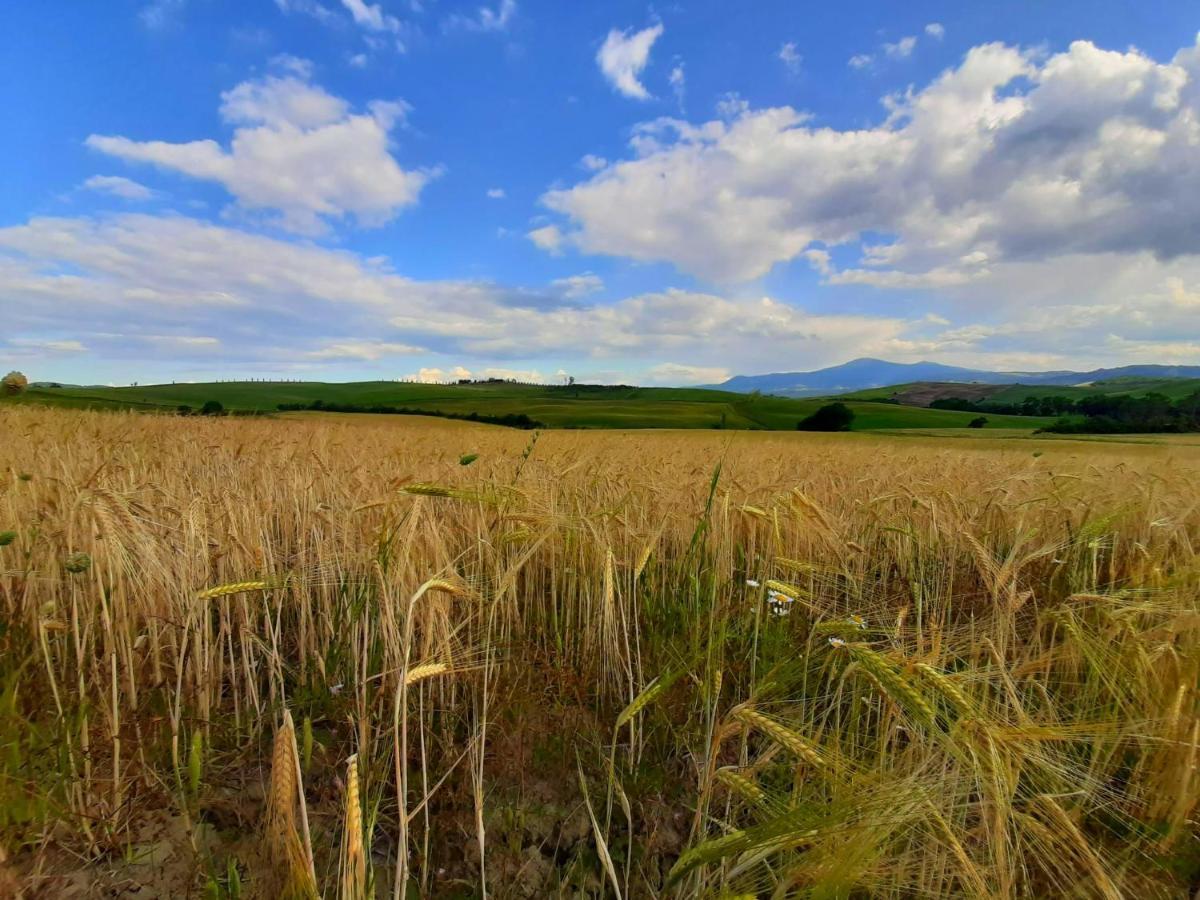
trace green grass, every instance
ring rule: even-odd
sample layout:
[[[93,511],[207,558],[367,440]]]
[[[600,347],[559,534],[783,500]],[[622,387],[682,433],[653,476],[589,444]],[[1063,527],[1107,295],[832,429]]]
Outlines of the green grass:
[[[995,386],[998,390],[983,399],[983,403],[1020,403],[1027,397],[1066,397],[1077,400],[1084,397],[1099,395],[1123,395],[1138,396],[1150,393],[1161,393],[1174,400],[1188,396],[1200,389],[1200,379],[1155,379],[1121,378],[1096,383],[1086,386],[1056,385],[1034,385],[1018,384]],[[835,399],[861,401],[884,401],[896,394],[926,386],[929,382],[911,382],[861,390],[839,396]]]
[[[693,388],[571,387],[507,384],[431,385],[384,381],[351,383],[302,382],[298,383],[234,382],[107,387],[35,388],[16,398],[4,398],[0,403],[44,404],[72,408],[125,409],[172,412],[182,404],[198,410],[206,401],[217,400],[228,410],[275,411],[279,404],[305,404],[317,401],[365,406],[378,404],[460,414],[501,415],[523,413],[554,428],[708,428],[789,430],[827,401],[751,395]],[[965,427],[974,414],[858,401],[849,404],[856,414],[854,430]],[[1049,418],[988,415],[988,428],[1033,429],[1052,422]]]
[[[1120,395],[1139,396],[1150,393],[1160,393],[1172,399],[1180,399],[1200,390],[1200,379],[1143,379],[1123,378],[1109,381],[1097,382],[1089,386],[1013,385],[987,398],[988,402],[1009,403],[1022,401],[1027,397],[1061,396],[1075,399],[1102,394],[1110,396]]]

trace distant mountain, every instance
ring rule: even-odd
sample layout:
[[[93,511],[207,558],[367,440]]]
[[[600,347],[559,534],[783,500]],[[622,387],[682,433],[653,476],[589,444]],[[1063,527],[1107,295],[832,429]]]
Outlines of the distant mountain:
[[[1137,365],[1088,371],[1000,372],[945,365],[933,362],[897,363],[871,358],[861,358],[840,365],[808,372],[777,373],[749,376],[735,376],[711,388],[744,393],[755,391],[793,397],[831,395],[918,381],[999,384],[1076,385],[1121,378],[1200,378],[1200,366]]]

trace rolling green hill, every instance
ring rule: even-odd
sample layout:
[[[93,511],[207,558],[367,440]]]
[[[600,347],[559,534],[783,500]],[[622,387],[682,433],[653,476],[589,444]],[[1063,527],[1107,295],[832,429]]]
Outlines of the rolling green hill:
[[[96,409],[130,409],[171,412],[183,404],[198,410],[206,401],[217,400],[229,411],[275,412],[280,404],[309,404],[315,401],[361,406],[382,405],[461,415],[476,414],[494,416],[522,413],[552,428],[711,428],[789,430],[825,402],[689,388],[647,388],[580,385],[568,387],[497,383],[454,385],[430,385],[385,381],[352,383],[295,382],[233,382],[149,385],[132,387],[91,387],[33,388],[18,397],[0,399],[3,403],[29,403]],[[856,416],[854,430],[933,428],[964,428],[974,416],[965,412],[926,409],[879,402],[850,402]],[[1045,418],[989,415],[987,428],[1032,429],[1052,422]]]
[[[960,383],[913,382],[867,389],[831,398],[846,401],[873,401],[898,400],[901,404],[923,406],[940,396],[953,397],[971,397],[986,403],[1008,404],[1021,402],[1028,397],[1063,397],[1075,400],[1094,395],[1118,395],[1139,396],[1151,393],[1160,393],[1175,401],[1200,390],[1200,379],[1170,378],[1151,379],[1128,377],[1095,382],[1085,385],[972,384]]]

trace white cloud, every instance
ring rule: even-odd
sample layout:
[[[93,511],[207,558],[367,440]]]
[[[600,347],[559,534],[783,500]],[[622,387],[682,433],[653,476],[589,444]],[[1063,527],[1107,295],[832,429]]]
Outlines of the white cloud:
[[[29,353],[46,353],[57,354],[86,352],[87,348],[83,343],[77,340],[41,340],[35,339],[13,338],[5,342],[20,351],[25,351]]]
[[[221,347],[221,341],[217,338],[210,336],[184,335],[141,335],[140,339],[159,344],[171,345],[175,347],[215,349]],[[112,337],[119,337],[117,334]]]
[[[595,58],[605,77],[620,94],[635,99],[649,99],[650,95],[639,79],[648,62],[652,46],[664,30],[661,23],[631,34],[629,30],[622,31],[611,29]]]
[[[350,14],[356,24],[365,29],[376,32],[387,32],[398,34],[402,29],[402,23],[394,16],[385,13],[381,4],[371,4],[361,0],[341,0],[342,5]]]
[[[671,87],[677,103],[681,111],[683,110],[686,91],[686,79],[684,65],[680,63],[674,66],[669,76],[668,82]]]
[[[8,355],[36,361],[39,353],[87,351],[90,365],[116,359],[130,380],[156,359],[175,373],[184,357],[207,367],[194,373],[211,377],[231,370],[282,373],[301,367],[386,367],[388,359],[425,353],[482,371],[546,372],[548,359],[572,359],[572,371],[610,370],[626,381],[716,382],[719,369],[741,372],[817,367],[864,355],[913,361],[930,356],[949,362],[1005,368],[1076,367],[1127,362],[1177,358],[1200,338],[1200,256],[1158,259],[1151,253],[1079,253],[1051,258],[1003,260],[988,264],[988,278],[890,286],[929,293],[939,301],[911,315],[821,314],[769,296],[728,296],[700,291],[662,290],[603,302],[562,292],[596,286],[586,272],[537,291],[475,281],[417,281],[394,272],[385,260],[260,235],[177,216],[127,214],[98,218],[46,218],[0,229],[0,296],[5,297],[5,339]],[[447,364],[421,358],[410,364],[441,367],[441,380],[459,376]],[[657,363],[693,367],[692,375],[669,369],[648,370]]]
[[[447,371],[437,367],[422,367],[417,372],[404,376],[404,380],[430,384],[443,383],[473,378],[471,371],[461,366],[457,366]]]
[[[573,299],[589,295],[603,289],[605,284],[600,277],[590,272],[556,279],[550,283],[555,288],[566,298]]]
[[[896,59],[905,59],[911,56],[917,44],[917,38],[914,36],[907,36],[894,43],[886,43],[882,45],[885,53],[889,58]]]
[[[353,215],[361,226],[377,226],[389,220],[398,210],[416,203],[422,188],[436,172],[403,169],[390,153],[391,132],[407,111],[407,105],[396,101],[375,101],[365,113],[354,113],[346,101],[309,82],[307,63],[288,57],[281,62],[286,72],[245,82],[222,94],[221,115],[234,129],[228,151],[211,139],[180,143],[135,140],[120,136],[91,135],[86,142],[90,148],[132,162],[148,163],[198,179],[222,184],[246,211],[277,211],[281,226],[302,233],[321,233],[330,221]]]
[[[647,382],[656,384],[679,385],[715,384],[727,380],[732,374],[729,369],[722,367],[709,367],[670,363],[663,363],[652,367],[646,372]]]
[[[133,180],[119,176],[106,176],[96,175],[90,177],[83,182],[82,187],[88,190],[109,194],[126,200],[139,201],[151,199],[155,196],[155,191]]]
[[[517,12],[517,3],[513,0],[498,0],[493,6],[481,5],[474,16],[465,16],[461,14],[453,14],[446,19],[446,26],[449,30],[459,28],[466,30],[481,32],[501,32],[507,30]]]
[[[749,103],[736,92],[727,92],[719,97],[715,105],[716,114],[723,120],[735,119],[749,111],[750,107]],[[641,136],[653,138],[654,129],[643,127]],[[642,145],[650,148],[655,148],[656,141],[647,141]]]
[[[335,342],[315,350],[309,351],[304,354],[306,358],[318,360],[353,360],[374,361],[387,357],[401,355],[413,355],[426,352],[423,348],[407,344],[381,341],[360,340],[352,341]]]
[[[787,69],[793,73],[799,72],[802,61],[802,57],[798,51],[797,46],[795,42],[785,42],[780,48],[777,54],[778,59],[784,64]]]
[[[506,197],[506,193],[503,188],[496,187],[486,190],[486,196],[491,199],[503,199]]]
[[[367,67],[369,60],[367,54],[363,53],[358,53],[349,58],[348,62],[351,67],[361,69]]]
[[[1005,260],[1050,259],[1069,253],[1150,252],[1162,258],[1200,254],[1200,206],[1180,199],[1200,195],[1200,170],[1193,150],[1200,142],[1200,46],[1183,49],[1168,63],[1159,63],[1134,50],[1115,53],[1081,40],[1051,57],[995,43],[973,48],[960,63],[924,88],[889,100],[889,116],[878,126],[843,130],[815,125],[807,116],[788,107],[753,110],[743,103],[723,110],[726,119],[697,125],[663,118],[634,130],[634,156],[575,186],[547,191],[543,204],[564,217],[556,246],[635,259],[669,261],[684,270],[718,281],[749,280],[815,247],[854,243],[876,235],[862,250],[862,272],[841,277],[913,287],[986,279]]]
[[[917,36],[905,36],[894,42],[886,42],[880,45],[883,56],[892,60],[904,60],[911,57],[918,44]],[[861,70],[873,67],[876,62],[877,58],[874,54],[861,53],[853,56],[848,60],[848,65],[852,68]],[[935,39],[940,40],[944,35],[944,29],[939,23],[931,23],[925,27],[925,33]]]
[[[527,236],[538,248],[554,254],[560,253],[563,242],[563,236],[559,228],[553,224],[528,231]]]
[[[487,367],[476,377],[489,378],[496,378],[525,383],[544,384],[545,379],[541,372],[535,369],[531,370],[523,370],[500,367]]]
[[[593,154],[587,154],[580,159],[580,165],[586,170],[594,172],[603,169],[608,165],[608,161],[604,158]]]
[[[177,15],[182,12],[187,0],[152,0],[140,8],[138,15],[144,26],[154,31],[171,25]]]
[[[275,0],[276,5],[283,13],[297,13],[310,16],[321,22],[329,22],[333,17],[333,12],[327,7],[315,0]]]
[[[660,291],[602,303],[472,281],[416,281],[394,273],[384,261],[365,259],[349,252],[275,239],[181,217],[126,214],[114,217],[35,219],[24,225],[0,229],[0,296],[5,296],[6,334],[33,339],[53,328],[55,339],[79,340],[90,347],[103,336],[104,354],[138,361],[174,358],[181,348],[150,340],[155,335],[204,335],[220,341],[220,358],[230,365],[250,362],[282,372],[299,360],[311,365],[378,358],[423,347],[447,355],[486,361],[603,358],[669,359],[705,366],[758,367],[766,354],[804,354],[806,359],[835,362],[847,354],[887,351],[889,341],[907,336],[910,323],[895,317],[816,315],[771,298],[735,298],[678,290]],[[585,275],[557,287],[591,288],[597,283]],[[211,353],[214,344],[193,346]]]

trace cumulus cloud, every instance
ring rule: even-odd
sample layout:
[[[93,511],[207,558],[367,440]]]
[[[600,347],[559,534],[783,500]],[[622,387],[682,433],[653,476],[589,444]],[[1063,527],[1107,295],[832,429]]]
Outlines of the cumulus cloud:
[[[651,367],[646,374],[646,380],[651,383],[673,385],[715,384],[727,380],[732,374],[729,369],[722,367],[709,367],[672,363],[664,363]]]
[[[945,33],[945,27],[940,23],[935,22],[927,24],[924,28],[925,34],[936,40],[943,40]]]
[[[384,261],[175,216],[128,214],[102,218],[46,218],[0,230],[0,295],[6,298],[6,333],[30,339],[54,329],[54,339],[78,340],[91,347],[97,334],[122,335],[120,350],[108,342],[105,352],[171,357],[179,347],[145,346],[150,335],[205,335],[219,340],[222,359],[258,361],[281,371],[297,359],[312,365],[350,360],[385,361],[388,356],[425,352],[458,359],[526,361],[562,358],[669,360],[704,366],[760,367],[769,353],[833,363],[848,353],[885,352],[912,327],[904,318],[813,314],[771,297],[733,298],[699,292],[668,289],[598,304],[579,292],[598,285],[587,272],[547,292],[474,281],[417,281],[396,273]]]
[[[546,379],[540,371],[535,369],[528,370],[514,369],[502,367],[486,367],[476,376],[483,378],[498,378],[517,382],[541,384],[545,383]]]
[[[565,298],[572,299],[589,295],[603,289],[604,283],[600,277],[590,272],[580,274],[557,279],[551,282],[552,287],[558,289]]]
[[[645,100],[651,96],[639,79],[649,60],[651,49],[664,30],[660,23],[640,31],[634,32],[611,29],[595,58],[604,76],[617,91],[628,98]]]
[[[635,129],[634,158],[615,163],[581,184],[547,192],[542,202],[565,220],[556,247],[571,243],[588,252],[673,263],[684,270],[718,281],[750,280],[817,247],[863,242],[861,271],[909,288],[913,282],[890,272],[959,282],[984,277],[1005,260],[1048,259],[1070,253],[1150,253],[1163,259],[1200,252],[1200,206],[1181,199],[1200,195],[1200,170],[1193,151],[1200,140],[1200,46],[1183,49],[1170,62],[1157,62],[1136,50],[1108,51],[1082,40],[1049,57],[1001,44],[981,45],[926,87],[887,100],[887,117],[875,127],[847,130],[816,126],[808,116],[789,107],[731,110],[727,120],[697,125],[664,118]]]
[[[668,79],[668,83],[672,89],[674,95],[678,106],[681,111],[683,110],[686,91],[686,78],[684,65],[680,63],[673,67]]]
[[[152,0],[141,7],[138,14],[140,20],[145,27],[152,30],[162,29],[173,23],[175,19],[184,9],[187,0]]]
[[[450,30],[457,29],[480,32],[499,32],[507,30],[517,12],[517,0],[500,0],[492,6],[481,5],[474,16],[467,16],[459,13],[453,14],[446,19],[445,27]]]
[[[385,223],[399,210],[416,203],[422,188],[436,172],[402,168],[390,152],[391,132],[407,113],[408,105],[398,101],[376,101],[364,112],[354,112],[348,103],[311,82],[309,64],[287,57],[276,66],[282,71],[240,84],[222,94],[221,117],[234,130],[228,149],[211,139],[180,143],[135,140],[124,136],[90,135],[85,143],[92,149],[131,162],[146,163],[188,176],[221,184],[245,211],[274,213],[280,226],[299,233],[314,234],[326,230],[328,221],[353,216],[361,226],[375,226]]]
[[[342,5],[350,14],[355,23],[367,30],[377,32],[389,32],[395,34],[401,33],[403,26],[399,19],[384,12],[382,4],[371,4],[361,0],[341,0]]]
[[[404,380],[430,384],[444,383],[472,378],[472,372],[461,365],[448,370],[437,367],[422,367],[417,372],[404,376]]]
[[[325,22],[333,18],[333,14],[331,10],[317,0],[275,0],[276,7],[285,13],[297,13],[311,16],[319,21]]]
[[[606,159],[600,156],[592,154],[587,154],[580,159],[580,165],[585,169],[592,172],[598,171],[606,167],[608,163]]]
[[[85,180],[82,185],[84,189],[107,194],[126,200],[137,201],[149,200],[155,196],[155,191],[133,180],[119,176],[107,176],[95,175]]]
[[[0,296],[5,297],[6,354],[34,360],[54,347],[15,346],[12,341],[56,342],[60,352],[88,352],[90,361],[126,359],[119,372],[157,360],[172,366],[185,357],[209,367],[198,375],[230,370],[286,372],[301,367],[348,365],[378,369],[397,357],[442,370],[441,380],[461,376],[433,360],[474,361],[472,371],[547,372],[545,359],[573,360],[572,369],[610,370],[626,381],[716,382],[721,369],[743,372],[814,368],[865,355],[913,361],[924,358],[1001,368],[1061,368],[1144,361],[1175,357],[1200,340],[1200,260],[1196,255],[1159,259],[1151,252],[1066,255],[1049,259],[1013,259],[991,264],[989,277],[906,287],[936,297],[939,304],[908,315],[822,314],[773,297],[668,289],[599,302],[589,297],[599,278],[583,272],[540,291],[469,280],[418,281],[398,273],[383,259],[274,238],[178,216],[127,214],[98,218],[42,218],[0,229]],[[657,364],[693,367],[692,375],[675,369],[650,370]]]
[[[884,43],[883,48],[885,53],[889,58],[896,59],[905,59],[911,56],[917,44],[917,38],[914,36],[906,36],[893,43]]]
[[[328,345],[305,353],[306,358],[318,360],[356,360],[373,361],[392,356],[403,355],[413,355],[426,352],[423,348],[407,344],[381,341],[346,341],[332,343]]]
[[[538,248],[556,255],[561,252],[563,241],[563,236],[559,228],[555,225],[549,225],[530,230],[526,235]]]
[[[496,187],[495,188],[491,188],[486,191],[486,196],[491,199],[504,199],[506,195],[505,189]]]
[[[83,343],[77,340],[49,340],[26,338],[12,338],[4,342],[10,347],[27,354],[69,354],[86,352],[87,348]]]
[[[785,42],[780,48],[777,54],[778,58],[790,72],[795,73],[799,72],[802,61],[802,57],[798,50],[795,42]]]

